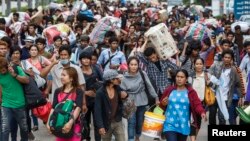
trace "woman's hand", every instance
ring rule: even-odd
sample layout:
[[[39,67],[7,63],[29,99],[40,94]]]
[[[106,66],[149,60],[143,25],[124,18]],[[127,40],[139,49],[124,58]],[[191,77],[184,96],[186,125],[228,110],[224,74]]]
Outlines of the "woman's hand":
[[[207,118],[206,113],[202,113],[201,116],[204,121],[207,121]]]
[[[70,121],[66,123],[62,129],[62,133],[68,133],[71,129],[73,125],[73,121],[71,119]]]
[[[168,97],[166,97],[162,100],[161,104],[164,106],[166,106],[168,103]]]
[[[99,131],[100,136],[101,135],[105,135],[106,133],[105,129],[104,128],[100,128]]]
[[[51,130],[50,125],[49,127],[49,122],[47,122],[46,126],[50,134],[52,133]]]
[[[160,104],[160,102],[158,98],[156,99],[155,100],[155,104],[158,105]]]
[[[82,109],[83,113],[87,113],[88,109],[85,103],[82,107]]]
[[[123,99],[127,98],[128,94],[124,91],[121,91],[121,98]]]

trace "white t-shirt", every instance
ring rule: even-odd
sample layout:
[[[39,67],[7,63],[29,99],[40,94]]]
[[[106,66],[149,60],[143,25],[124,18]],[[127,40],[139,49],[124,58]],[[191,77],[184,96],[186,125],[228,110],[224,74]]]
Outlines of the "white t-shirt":
[[[230,80],[230,76],[231,68],[230,69],[226,69],[222,71],[220,78],[220,84],[219,86],[220,94],[222,94],[222,96],[225,101],[228,100],[229,84]]]

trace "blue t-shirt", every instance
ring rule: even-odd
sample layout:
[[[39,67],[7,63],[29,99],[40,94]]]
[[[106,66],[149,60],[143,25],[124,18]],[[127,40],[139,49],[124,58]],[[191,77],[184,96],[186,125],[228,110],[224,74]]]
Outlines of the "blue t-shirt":
[[[175,90],[173,90],[170,95],[168,101],[168,105],[165,113],[166,119],[164,123],[164,127],[163,130],[164,132],[169,131],[174,131],[180,133],[184,135],[189,135],[190,133],[190,103],[188,97],[188,91],[186,90],[179,91]]]

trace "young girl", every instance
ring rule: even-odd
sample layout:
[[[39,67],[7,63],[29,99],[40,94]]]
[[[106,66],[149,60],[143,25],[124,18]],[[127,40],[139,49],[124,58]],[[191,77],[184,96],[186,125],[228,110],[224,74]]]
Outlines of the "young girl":
[[[83,104],[83,92],[79,86],[78,79],[78,75],[76,69],[72,67],[67,67],[69,68],[64,68],[62,73],[61,76],[61,81],[63,85],[61,88],[56,89],[55,94],[54,92],[53,107],[52,105],[53,109],[52,108],[51,113],[53,113],[54,109],[58,103],[63,102],[62,100],[67,96],[69,97],[67,99],[73,100],[75,104],[75,107],[72,113],[72,117],[71,118],[64,126],[62,130],[63,133],[67,133],[72,129],[70,128],[74,128],[74,134],[71,138],[67,139],[56,137],[56,141],[80,141],[81,139],[81,132],[80,125],[78,119],[79,115],[81,111],[81,108]],[[47,128],[50,130],[51,129],[49,125],[50,124],[47,124]]]

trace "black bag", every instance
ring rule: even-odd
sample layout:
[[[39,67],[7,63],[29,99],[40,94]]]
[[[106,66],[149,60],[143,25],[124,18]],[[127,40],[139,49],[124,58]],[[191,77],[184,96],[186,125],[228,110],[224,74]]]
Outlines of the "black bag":
[[[148,100],[148,105],[150,106],[155,105],[155,98],[152,97],[149,92],[146,80],[145,81],[145,77],[142,71],[140,69],[139,72],[143,80],[145,86],[145,90]]]
[[[35,80],[33,78],[29,77],[29,82],[28,84],[24,84],[23,86],[26,99],[26,103],[27,107],[31,109],[39,107],[45,105],[47,102],[46,98],[44,98],[41,91],[37,86]]]
[[[81,131],[82,139],[82,140],[87,139],[89,138],[90,132],[90,128],[87,121],[86,117],[84,113],[81,113],[80,118],[80,125],[82,129]]]
[[[27,108],[31,109],[39,107],[45,105],[47,102],[46,98],[44,98],[40,89],[38,88],[34,79],[28,75],[29,79],[29,83],[27,84],[23,84],[24,94],[25,94],[26,104]],[[18,72],[17,65],[14,65],[13,68],[16,74],[18,74]]]

